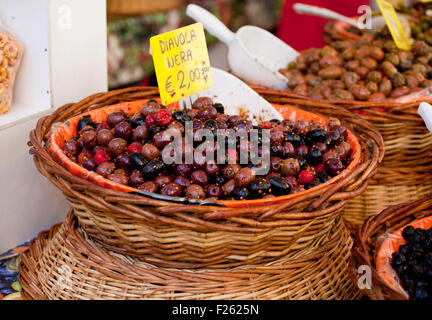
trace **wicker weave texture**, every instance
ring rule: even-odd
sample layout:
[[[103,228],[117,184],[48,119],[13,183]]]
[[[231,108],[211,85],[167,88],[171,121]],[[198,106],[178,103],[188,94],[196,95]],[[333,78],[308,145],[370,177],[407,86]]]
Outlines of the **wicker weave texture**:
[[[23,255],[20,267],[20,282],[23,288],[22,293],[25,299],[355,299],[360,297],[360,293],[350,280],[348,272],[350,252],[352,242],[341,220],[334,226],[332,238],[300,259],[283,258],[273,262],[220,270],[201,270],[160,268],[133,258],[105,250],[88,238],[83,230],[76,227],[72,214],[69,214],[64,224],[55,226],[50,231],[43,232],[31,242],[28,252]]]
[[[396,300],[405,299],[401,294],[391,289],[380,277],[377,273],[375,267],[375,260],[377,252],[383,240],[383,236],[394,232],[417,219],[427,217],[432,215],[432,197],[427,197],[414,202],[395,205],[384,210],[379,214],[368,218],[357,232],[354,246],[352,252],[354,260],[353,267],[349,269],[353,276],[355,271],[361,265],[366,265],[370,267],[372,271],[372,288],[369,290],[363,290],[366,295],[371,299],[376,300]]]

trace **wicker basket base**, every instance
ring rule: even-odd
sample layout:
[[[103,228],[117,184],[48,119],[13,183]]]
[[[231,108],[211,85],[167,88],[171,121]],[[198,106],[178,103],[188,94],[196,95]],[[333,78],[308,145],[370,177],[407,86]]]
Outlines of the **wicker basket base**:
[[[415,185],[409,186],[387,185],[369,185],[364,193],[348,202],[343,211],[343,215],[349,225],[356,229],[360,227],[367,218],[380,212],[389,207],[400,203],[413,202],[427,196],[432,195],[432,185]]]
[[[86,235],[76,224],[72,214],[69,214],[64,224],[55,226],[49,231],[43,232],[31,242],[28,252],[23,255],[20,267],[20,282],[22,286],[22,294],[25,299],[355,299],[360,297],[359,291],[351,282],[348,272],[350,252],[352,242],[341,220],[337,221],[340,226],[329,241],[300,259],[280,259],[272,263],[219,270],[186,270],[159,268],[130,257],[107,251],[88,239]]]

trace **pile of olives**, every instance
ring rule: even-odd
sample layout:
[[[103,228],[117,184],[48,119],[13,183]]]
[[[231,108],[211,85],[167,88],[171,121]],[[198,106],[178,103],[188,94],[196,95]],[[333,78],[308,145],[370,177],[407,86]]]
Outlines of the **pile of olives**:
[[[409,295],[410,299],[421,300],[432,300],[432,228],[427,230],[420,228],[415,229],[414,227],[408,226],[403,230],[402,234],[407,243],[400,246],[398,252],[393,253],[392,265],[399,277],[403,287]]]
[[[412,50],[409,52],[398,49],[392,39],[384,35],[367,33],[357,40],[341,40],[332,42],[331,44],[320,49],[312,48],[302,52],[297,58],[295,62],[291,62],[286,69],[279,70],[288,78],[288,91],[299,94],[309,96],[315,99],[335,99],[381,102],[391,99],[395,99],[413,92],[420,91],[424,88],[431,86],[432,68],[432,48],[425,41],[417,40],[412,45]]]
[[[177,197],[204,200],[232,199],[237,200],[268,198],[300,192],[325,182],[342,172],[351,160],[352,149],[350,144],[346,141],[348,132],[338,119],[329,119],[326,124],[301,120],[293,121],[287,120],[281,121],[275,120],[263,122],[256,126],[251,122],[237,115],[228,115],[224,113],[224,107],[207,97],[202,97],[193,102],[193,109],[170,111],[152,99],[145,103],[139,113],[128,115],[123,111],[116,111],[109,114],[105,122],[95,123],[89,115],[83,116],[78,123],[76,135],[64,143],[63,151],[69,158],[88,170],[93,171],[112,181],[148,192]],[[185,142],[185,129],[191,120],[194,136],[198,129],[207,128],[216,134],[221,129],[245,130],[249,132],[256,128],[258,136],[248,135],[246,142],[249,149],[253,138],[255,139],[258,155],[268,154],[267,175],[256,175],[258,166],[248,158],[247,164],[240,164],[240,143],[235,143],[235,150],[231,144],[225,144],[225,158],[233,157],[234,161],[221,163],[218,159],[201,162],[194,159],[193,164],[187,164],[184,156],[187,146]],[[170,142],[163,139],[164,132],[170,128],[178,129],[183,138],[181,146],[182,162],[168,165],[162,160],[162,151]],[[268,130],[269,143],[267,147],[263,142],[263,130]],[[211,145],[216,155],[219,145],[216,139]]]

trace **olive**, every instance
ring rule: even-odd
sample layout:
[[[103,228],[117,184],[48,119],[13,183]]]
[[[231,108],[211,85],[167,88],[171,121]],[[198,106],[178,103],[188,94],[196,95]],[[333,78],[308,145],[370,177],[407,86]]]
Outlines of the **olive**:
[[[222,191],[223,191],[225,196],[229,196],[232,192],[232,191],[235,187],[235,183],[234,179],[229,179],[222,187]]]
[[[106,178],[111,174],[112,174],[115,168],[115,164],[113,162],[107,161],[108,162],[104,162],[97,167],[96,172],[97,173]]]
[[[309,148],[304,144],[302,144],[298,146],[295,151],[296,154],[301,157],[305,157],[308,153],[309,152]]]
[[[295,133],[305,135],[309,132],[310,128],[309,122],[305,120],[296,120],[294,124],[293,129]],[[293,141],[288,141],[291,142]],[[294,142],[293,144],[295,145]]]
[[[129,168],[132,164],[132,162],[130,159],[130,155],[123,153],[124,154],[120,154],[115,157],[114,162],[116,166],[116,167],[125,169]]]
[[[316,143],[312,146],[318,148],[321,152],[322,154],[327,151],[327,145],[324,143],[319,142],[317,143]]]
[[[409,94],[410,90],[408,87],[404,86],[395,89],[391,92],[390,97],[395,99],[405,95]]]
[[[106,129],[101,129],[103,130],[98,131],[97,136],[97,141],[98,145],[105,146],[113,139],[114,139],[114,135],[113,134],[110,130]]]
[[[138,170],[143,170],[143,169],[146,165],[148,162],[148,161],[144,155],[140,153],[136,152],[129,154],[129,165],[132,166],[133,169]]]
[[[153,193],[157,192],[157,188],[155,184],[151,181],[145,181],[140,187],[139,185],[139,190],[145,191],[146,192]]]
[[[377,47],[372,47],[369,54],[372,58],[378,61],[380,61],[384,59],[384,52],[381,48],[376,46]]]
[[[176,183],[168,183],[162,187],[160,193],[163,195],[177,197],[181,196],[183,192],[183,188],[179,185]]]
[[[107,148],[107,152],[112,156],[116,156],[126,151],[127,144],[125,140],[121,138],[113,138],[108,144]]]
[[[114,128],[117,124],[123,121],[127,118],[127,116],[125,112],[121,110],[120,110],[110,113],[107,117],[107,124],[111,127],[109,128]]]
[[[330,178],[330,176],[325,172],[319,172],[317,175],[317,177],[321,183],[323,183],[327,182]]]
[[[323,129],[316,129],[309,132],[306,137],[306,142],[310,145],[311,145],[318,142],[325,142],[327,137],[327,134],[325,130]]]
[[[223,105],[219,103],[214,103],[213,106],[216,110],[218,113],[223,114],[224,114],[224,110],[225,110]]]
[[[379,88],[379,92],[383,93],[386,97],[387,96],[391,93],[392,89],[392,82],[387,78],[383,78],[380,83]]]
[[[283,148],[281,144],[271,144],[270,149],[270,154],[273,156],[281,156],[285,153],[284,152]]]
[[[224,178],[229,179],[230,179],[234,178],[235,174],[239,172],[241,168],[242,167],[238,164],[227,164],[222,170],[222,174]]]
[[[332,175],[333,176],[335,176],[339,174],[344,170],[344,166],[341,161],[340,159],[334,158],[332,159],[330,159],[325,162],[326,171]]]
[[[185,189],[185,194],[187,198],[192,199],[202,200],[205,199],[206,194],[202,186],[195,184],[191,184],[190,186]]]
[[[377,93],[378,89],[378,84],[374,82],[369,82],[366,84],[366,88],[371,92],[371,95],[375,93]],[[370,97],[369,98],[370,100]]]
[[[368,89],[368,88],[359,84],[355,85],[351,88],[351,93],[353,94],[355,98],[361,101],[363,101],[368,100],[371,94],[371,93]]]
[[[92,157],[90,156],[85,156],[87,157],[83,157],[81,161],[81,165],[86,169],[90,171],[94,171],[96,168],[97,167]]]
[[[147,125],[146,124],[146,122],[144,117],[140,116],[141,117],[138,117],[132,121],[131,126],[134,130],[135,129],[139,126]]]
[[[153,114],[159,111],[161,107],[155,100],[150,100],[144,104],[142,108],[141,106],[140,112],[144,117],[149,116],[147,115]]]
[[[135,187],[138,187],[144,183],[144,180],[140,171],[133,171],[130,176],[130,184]]]
[[[213,131],[212,132],[212,133],[216,134],[215,133],[218,128],[218,123],[217,121],[213,119],[210,119],[205,121],[203,126],[205,130],[206,129]]]
[[[190,176],[193,183],[196,184],[203,186],[206,186],[208,183],[208,175],[202,170],[196,170],[192,172]]]
[[[94,126],[94,124],[90,115],[86,115],[82,117],[81,117],[78,123],[76,128],[77,132],[80,132],[84,127],[89,126],[93,128]]]
[[[237,120],[232,126],[232,127],[236,132],[240,132],[243,131],[248,133],[249,135],[250,130],[254,129],[253,128],[253,125],[251,121],[247,120]]]
[[[325,162],[326,162],[331,159],[337,159],[338,157],[337,153],[333,150],[330,150],[326,152],[322,155],[322,161]]]
[[[145,143],[147,144],[144,144],[141,150],[141,152],[145,157],[148,160],[153,160],[159,158],[161,153],[159,149],[154,145],[149,143]]]
[[[204,167],[205,168],[205,172],[209,175],[213,175],[219,173],[220,169],[220,166],[214,161],[207,161]]]
[[[171,182],[172,182],[172,178],[173,177],[161,174],[157,176],[153,181],[158,188],[162,188],[165,185]]]
[[[97,145],[97,135],[95,130],[93,128],[92,130],[88,130],[82,133],[81,138],[86,148],[91,148]]]
[[[297,174],[300,170],[300,164],[298,160],[298,159],[293,158],[290,158],[283,160],[281,164],[281,174],[284,176],[292,176]]]
[[[207,188],[207,196],[210,197],[220,198],[223,194],[222,188],[219,186],[215,184],[210,184]]]
[[[157,125],[151,125],[151,126],[147,128],[149,128],[149,132],[151,136],[153,136],[162,131],[164,129],[161,126]]]
[[[200,109],[199,113],[197,114],[197,118],[201,119],[203,122],[210,119],[215,119],[217,115],[217,112],[215,108],[211,105],[210,105]]]
[[[143,143],[148,137],[149,135],[149,131],[148,127],[144,124],[145,125],[140,125],[136,127],[133,131],[133,139],[134,141],[138,141]]]
[[[333,149],[341,160],[345,160],[345,159],[351,152],[351,146],[349,143],[345,142],[342,142]]]
[[[147,180],[151,180],[155,178],[158,174],[160,174],[165,167],[165,165],[162,161],[158,159],[154,159],[147,163],[142,170],[143,177]]]
[[[270,143],[273,144],[280,144],[283,142],[284,138],[284,133],[282,129],[278,128],[274,128],[270,130]]]
[[[363,67],[365,67],[370,70],[374,70],[376,69],[378,65],[377,61],[372,58],[368,57],[361,59],[361,61],[360,62]]]
[[[173,121],[167,126],[167,130],[171,129],[172,130],[177,130],[178,132],[178,134],[183,135],[185,131],[184,125],[177,121]]]
[[[386,76],[391,77],[393,74],[398,72],[397,67],[396,69],[395,65],[388,61],[384,61],[381,66],[381,67],[383,71]]]
[[[307,159],[311,165],[315,166],[316,165],[320,163],[321,161],[322,156],[321,151],[319,148],[315,147],[311,149],[307,155]]]
[[[393,85],[393,87],[398,88],[404,86],[406,83],[405,77],[400,73],[398,71],[390,76],[390,79]]]
[[[379,83],[382,79],[382,75],[380,71],[372,71],[370,72],[369,72],[366,78],[367,80],[372,82]]]
[[[109,174],[108,179],[116,183],[124,185],[128,185],[129,183],[129,178],[122,174],[114,173],[110,175]]]
[[[199,129],[202,129],[203,127],[203,121],[200,119],[193,119],[193,130],[195,131]]]
[[[185,177],[181,175],[177,175],[174,179],[173,182],[177,183],[179,185],[184,188],[188,187],[191,183],[190,179],[188,179]]]
[[[293,153],[295,152],[295,148],[292,143],[288,142],[284,142],[282,146],[282,150],[284,155],[286,154]]]
[[[235,200],[244,200],[248,198],[250,194],[249,190],[245,187],[235,187],[232,191],[232,195]]]
[[[296,159],[297,159],[301,169],[302,168],[307,164],[307,163],[306,159],[298,155],[294,154],[289,154],[285,156],[289,159],[293,158]]]
[[[183,124],[184,125],[186,121],[191,121],[191,117],[186,113],[183,111],[177,111],[172,114],[172,115],[174,119],[175,120]]]
[[[270,159],[270,167],[271,171],[276,172],[280,172],[281,168],[281,165],[282,159],[278,157],[271,156]]]
[[[251,192],[256,196],[264,196],[270,193],[271,191],[271,185],[268,181],[263,178],[258,178],[251,182],[250,187]]]
[[[179,164],[175,164],[174,167],[174,172],[178,175],[187,176],[191,173],[192,169],[192,165],[188,164],[181,163]]]
[[[213,102],[211,98],[207,97],[201,97],[197,99],[196,99],[192,105],[192,108],[197,109],[201,109],[204,107],[213,105]]]
[[[268,180],[269,184],[270,182],[272,193],[276,195],[282,195],[289,194],[291,188],[287,181],[280,177],[275,176],[268,178]]]
[[[63,150],[67,157],[68,156],[69,158],[73,157],[75,157],[78,155],[79,151],[79,145],[77,141],[75,140],[69,139],[71,140],[66,141],[63,147]]]
[[[253,181],[255,180],[255,172],[253,169],[249,168],[242,168],[235,174],[234,179],[235,183],[237,187],[242,187],[247,185]]]
[[[214,184],[221,186],[227,182],[227,179],[225,178],[221,175],[218,175],[211,177],[211,180],[213,183]]]

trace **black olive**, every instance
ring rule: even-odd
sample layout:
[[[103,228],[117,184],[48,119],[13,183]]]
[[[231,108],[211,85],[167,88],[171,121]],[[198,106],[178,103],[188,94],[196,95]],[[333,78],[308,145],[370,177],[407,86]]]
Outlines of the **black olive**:
[[[296,146],[300,145],[302,143],[302,139],[301,136],[291,131],[284,131],[284,142],[289,142]]]
[[[313,180],[313,181],[305,185],[305,189],[307,190],[316,186],[320,185],[322,183],[318,180]]]
[[[94,127],[94,124],[91,117],[92,116],[86,115],[82,117],[81,117],[77,125],[77,132],[79,132],[86,126],[90,126]]]
[[[149,130],[152,136],[162,131],[164,129],[161,126],[157,125],[153,125],[149,127]]]
[[[146,122],[144,117],[138,117],[138,118],[133,121],[132,120],[131,127],[134,129],[139,126],[147,125],[146,124]]]
[[[183,124],[184,125],[186,121],[191,121],[191,117],[183,111],[177,111],[172,114],[172,115],[175,120]]]
[[[315,166],[315,165],[319,164],[322,160],[322,156],[321,151],[319,148],[315,147],[316,148],[312,148],[307,155],[307,159],[311,165]]]
[[[271,185],[272,194],[277,195],[285,195],[290,193],[290,186],[286,180],[280,177],[276,176],[273,176],[269,178],[268,181]]]
[[[252,181],[250,185],[250,189],[253,194],[257,196],[264,196],[270,193],[271,191],[271,185],[268,181],[263,178],[257,178],[256,180]]]
[[[204,121],[204,128],[207,129],[211,130],[214,134],[218,128],[218,125],[216,120],[211,119]]]
[[[406,245],[401,245],[399,248],[399,252],[402,254],[406,255],[409,251],[409,247]]]
[[[222,104],[218,103],[214,103],[213,106],[216,110],[219,113],[223,114],[224,112],[224,106]]]
[[[416,299],[421,300],[425,300],[429,298],[428,292],[423,288],[420,288],[416,289],[414,294],[415,298]]]
[[[325,130],[321,129],[314,129],[307,134],[306,141],[308,145],[311,145],[318,142],[324,143],[325,142],[327,138],[327,134]]]
[[[244,200],[248,198],[250,194],[249,190],[245,187],[235,187],[232,192],[231,195],[236,200]]]
[[[220,186],[224,185],[227,181],[228,180],[221,175],[216,175],[211,177],[211,181],[212,183]]]
[[[129,155],[129,158],[131,162],[133,169],[138,170],[142,170],[148,162],[148,161],[144,155],[138,152],[134,152]]]
[[[317,174],[317,177],[321,183],[323,183],[327,182],[330,178],[330,177],[327,173],[323,172],[321,172]]]
[[[165,165],[162,161],[158,159],[154,159],[147,163],[141,171],[144,179],[149,180],[156,178],[158,174],[162,172],[162,171],[165,167]]]
[[[271,155],[274,156],[282,156],[284,154],[282,145],[280,144],[272,144],[271,147],[270,152],[271,150]]]
[[[280,124],[280,120],[276,119],[271,119],[270,122],[276,124]]]
[[[406,263],[407,261],[406,257],[402,254],[395,252],[394,252],[392,256],[393,260],[392,261],[392,265],[395,266],[401,265]]]
[[[414,234],[415,228],[411,226],[409,226],[405,228],[404,229],[402,233],[402,234],[405,239],[405,240],[409,241],[409,238]]]

